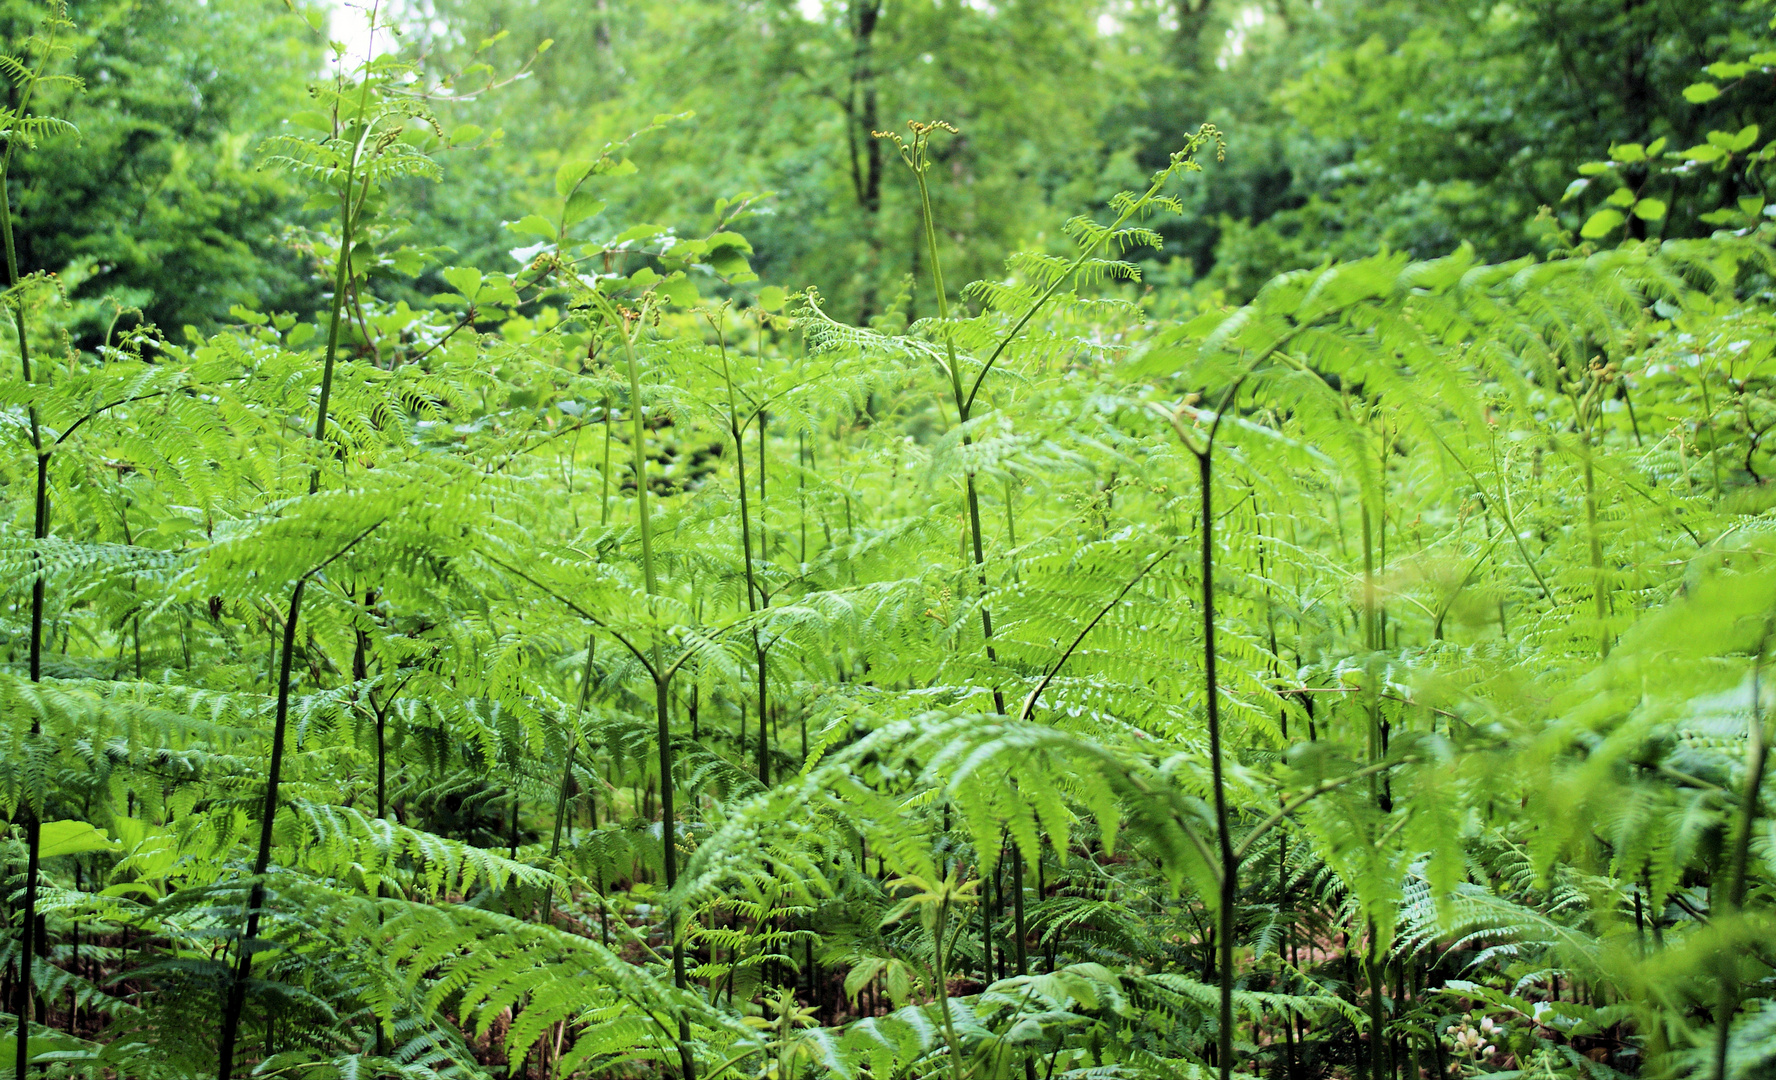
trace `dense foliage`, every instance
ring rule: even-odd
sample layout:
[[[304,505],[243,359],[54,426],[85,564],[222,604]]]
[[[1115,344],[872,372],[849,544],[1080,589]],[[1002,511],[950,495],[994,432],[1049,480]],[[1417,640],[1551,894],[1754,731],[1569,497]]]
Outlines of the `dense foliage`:
[[[1757,125],[1776,71],[1765,7],[1578,0],[1544,4],[848,4],[428,4],[400,39],[374,6],[353,48],[318,49],[318,9],[272,18],[247,0],[109,2],[11,12],[0,214],[4,256],[0,805],[7,812],[2,1069],[45,1076],[1099,1078],[1776,1076],[1776,852],[1763,665],[1775,628],[1776,257],[1765,199],[1776,153]]]

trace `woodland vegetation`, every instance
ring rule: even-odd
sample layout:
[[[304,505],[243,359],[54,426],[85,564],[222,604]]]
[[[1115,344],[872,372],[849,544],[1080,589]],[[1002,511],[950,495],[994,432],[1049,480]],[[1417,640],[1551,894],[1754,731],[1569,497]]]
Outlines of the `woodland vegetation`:
[[[0,0],[4,325],[0,329],[0,811],[5,812],[0,1070],[17,1077],[597,1078],[1595,1080],[1776,1078],[1776,828],[1763,657],[1776,649],[1776,140],[1776,12],[1766,0],[708,0],[440,0],[336,10],[249,0]]]

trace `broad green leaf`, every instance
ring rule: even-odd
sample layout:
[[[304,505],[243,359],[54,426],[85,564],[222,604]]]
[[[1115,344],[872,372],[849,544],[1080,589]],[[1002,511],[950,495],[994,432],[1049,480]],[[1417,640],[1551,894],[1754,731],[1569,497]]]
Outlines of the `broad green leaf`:
[[[1717,161],[1726,156],[1724,148],[1710,144],[1699,144],[1681,152],[1681,156],[1686,160],[1707,163]]]
[[[1728,81],[1738,79],[1753,70],[1754,64],[1747,62],[1732,62],[1720,61],[1708,65],[1704,70],[1710,75],[1715,78]]]
[[[558,234],[555,225],[542,215],[533,213],[528,215],[516,222],[507,223],[506,228],[519,232],[537,236],[546,240],[555,240]]]
[[[607,204],[583,189],[569,196],[565,205],[563,217],[563,227],[570,227],[601,212]]]
[[[446,282],[466,297],[472,300],[479,294],[482,277],[481,271],[473,267],[448,267],[443,270],[441,275]]]
[[[473,124],[462,124],[451,133],[450,141],[454,144],[464,144],[472,142],[477,139],[484,133],[482,128]]]
[[[758,298],[758,303],[761,308],[767,311],[775,311],[781,309],[787,298],[786,290],[778,286],[767,286],[759,291]]]
[[[593,160],[581,159],[574,159],[562,163],[557,169],[554,182],[556,194],[564,198],[577,189],[591,172],[597,163]]]
[[[639,240],[654,238],[668,232],[667,227],[654,224],[641,224],[632,227],[621,233],[614,239],[613,243],[619,245]]]
[[[707,237],[707,243],[711,251],[721,248],[731,248],[748,253],[752,253],[753,249],[749,241],[742,234],[731,232],[719,232]]]
[[[1613,160],[1623,163],[1632,163],[1646,160],[1646,150],[1642,144],[1629,143],[1614,145],[1610,148],[1610,153]]]
[[[1594,213],[1585,223],[1580,232],[1581,237],[1588,239],[1601,239],[1623,224],[1625,217],[1620,210],[1613,208],[1605,208]]]
[[[392,254],[389,261],[396,271],[404,276],[411,277],[416,276],[422,272],[428,260],[424,254],[410,247],[403,247]]]
[[[1636,217],[1648,221],[1658,221],[1665,217],[1668,208],[1664,201],[1654,198],[1643,198],[1634,203],[1632,211]]]
[[[1747,150],[1755,144],[1759,134],[1759,125],[1751,124],[1743,128],[1731,138],[1728,149],[1737,152]]]
[[[676,275],[658,284],[656,291],[670,300],[674,305],[688,309],[696,305],[700,300],[700,296],[694,283],[681,275]]]
[[[108,837],[105,832],[84,821],[74,820],[43,822],[40,828],[40,857],[47,858],[118,849],[120,845]]]
[[[1617,189],[1606,198],[1605,205],[1622,208],[1626,208],[1633,205],[1635,201],[1635,194],[1631,189],[1624,187]]]
[[[1712,83],[1702,82],[1689,85],[1682,92],[1684,98],[1689,102],[1695,104],[1705,103],[1719,97],[1721,93],[1719,87]]]

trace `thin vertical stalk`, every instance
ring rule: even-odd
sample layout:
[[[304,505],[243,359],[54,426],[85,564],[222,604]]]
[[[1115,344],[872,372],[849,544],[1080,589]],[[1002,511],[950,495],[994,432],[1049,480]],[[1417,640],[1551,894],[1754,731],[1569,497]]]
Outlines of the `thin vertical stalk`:
[[[236,968],[229,989],[220,1038],[218,1070],[219,1080],[229,1080],[233,1073],[233,1057],[252,959],[252,943],[259,931],[261,911],[265,896],[263,877],[268,870],[286,732],[293,653],[301,601],[310,575],[304,574],[296,583],[292,591],[284,627],[272,748],[262,809],[259,844],[253,868],[254,879],[247,906],[247,919],[237,946]]]
[[[670,714],[672,670],[663,663],[660,629],[656,623],[652,637],[650,670],[655,686],[656,734],[659,754],[662,826],[662,864],[665,883],[669,894],[677,881],[676,832]],[[623,317],[606,305],[606,315],[611,318],[624,348],[630,392],[634,471],[645,590],[651,602],[660,595],[652,542],[651,510],[648,498],[645,431],[639,375],[639,363],[631,332]],[[668,935],[672,945],[673,985],[682,992],[686,987],[684,946],[678,932],[679,919],[675,907],[667,906]],[[678,1017],[678,1047],[683,1080],[695,1080],[695,1063],[691,1048],[688,1018],[681,1013]]]
[[[600,527],[608,525],[610,510],[610,492],[612,437],[612,423],[610,407],[610,398],[606,395],[602,405],[605,430],[600,511]]]
[[[563,825],[568,813],[568,807],[575,755],[579,741],[580,725],[590,689],[592,676],[595,638],[589,634],[581,685],[574,713],[567,731],[568,743],[561,782],[559,787],[549,855],[552,864],[559,856]],[[543,921],[546,925],[551,921],[552,891],[552,885],[545,893],[543,908]]]
[[[924,236],[928,251],[939,321],[945,326],[944,343],[952,396],[957,409],[964,448],[972,446],[972,437],[966,428],[971,416],[974,393],[964,391],[952,335],[948,329],[948,303],[938,250],[934,218],[922,155],[914,167],[923,213]],[[984,648],[989,664],[996,664],[991,613],[986,601],[987,585],[979,498],[975,473],[971,470],[964,476],[973,568],[981,601],[980,612]],[[1012,886],[1017,917],[1015,957],[1018,976],[1028,975],[1027,955],[1023,935],[1023,859],[1013,843]],[[995,682],[992,692],[995,713],[1004,716],[1006,711],[1002,687]],[[1022,326],[1021,321],[995,352],[994,360]],[[1025,1072],[1033,1076],[1033,1063],[1026,1055]],[[986,964],[991,968],[991,945],[987,943]],[[990,359],[980,374],[983,379],[992,363]],[[1035,314],[1033,306],[1024,321]],[[977,392],[981,383],[977,380],[973,389]]]
[[[1607,659],[1611,646],[1607,620],[1609,600],[1601,539],[1598,526],[1598,511],[1595,487],[1590,434],[1586,433],[1582,435],[1585,506],[1588,539],[1588,556],[1593,578],[1594,617],[1597,623],[1599,660]]]
[[[286,741],[294,648],[303,595],[309,580],[350,551],[384,523],[380,520],[356,536],[341,549],[301,575],[292,588],[283,634],[274,724],[265,791],[261,809],[260,833],[253,871],[254,882],[247,902],[245,927],[237,944],[236,967],[226,1000],[219,1043],[218,1080],[230,1080],[233,1072],[233,1057],[252,960],[252,942],[257,936],[265,895],[264,876],[268,872]]]
[[[33,1002],[33,962],[37,943],[37,892],[41,844],[41,818],[29,792],[21,800],[27,860],[20,940],[19,979],[16,1010],[15,1077],[24,1078],[29,1060],[29,1018]],[[14,130],[0,159],[0,237],[4,244],[8,290],[13,293],[12,304],[22,379],[27,385],[33,382],[23,298],[17,292],[21,279],[11,215],[8,180],[11,158],[19,140]],[[35,457],[35,483],[32,538],[39,541],[47,538],[49,525],[48,467],[52,447],[46,450],[34,401],[26,408],[30,438]],[[32,582],[29,648],[29,678],[34,684],[41,680],[41,659],[46,583],[40,567]],[[27,114],[32,96],[44,69],[54,54],[57,25],[52,19],[48,40],[38,64],[24,84],[15,117],[20,120]],[[41,734],[41,720],[34,714],[30,731],[33,741]]]
[[[1197,456],[1199,472],[1201,525],[1201,589],[1206,712],[1210,749],[1217,846],[1221,863],[1216,932],[1218,949],[1217,970],[1219,993],[1217,1044],[1217,1065],[1221,1080],[1231,1080],[1233,1069],[1233,960],[1234,916],[1238,868],[1231,838],[1231,826],[1224,778],[1222,735],[1219,707],[1214,586],[1212,484],[1212,441]]]
[[[724,326],[716,321],[724,382],[728,400],[728,420],[729,432],[735,446],[740,508],[742,551],[746,584],[746,600],[748,613],[756,613],[765,595],[757,580],[754,562],[751,517],[747,480],[743,424],[740,417],[727,351]],[[758,698],[761,735],[758,746],[758,774],[761,784],[769,785],[764,729],[764,719],[766,703],[766,655],[756,627],[752,635],[758,671]],[[744,754],[744,705],[741,705],[741,750]],[[763,411],[760,415],[760,449],[763,453]],[[761,500],[763,495],[763,477],[761,473]]]
[[[1756,822],[1770,736],[1761,706],[1761,663],[1766,641],[1759,640],[1754,660],[1751,684],[1752,704],[1748,727],[1748,742],[1744,788],[1734,828],[1727,878],[1723,886],[1718,918],[1730,917],[1743,908],[1746,893],[1751,838]],[[1716,1014],[1716,1027],[1713,1051],[1714,1080],[1726,1080],[1732,1018],[1739,1004],[1738,956],[1731,952],[1723,958],[1723,968]]]

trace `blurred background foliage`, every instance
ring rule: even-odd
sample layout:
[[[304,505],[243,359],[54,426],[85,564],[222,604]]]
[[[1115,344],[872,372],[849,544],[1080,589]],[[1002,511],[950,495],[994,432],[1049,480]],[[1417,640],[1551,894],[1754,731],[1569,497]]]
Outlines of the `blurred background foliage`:
[[[1771,106],[1776,88],[1757,82],[1700,104],[1683,95],[1707,65],[1767,49],[1766,15],[1739,3],[1686,0],[1072,0],[395,0],[381,9],[436,71],[457,71],[457,91],[526,63],[546,38],[555,41],[518,84],[450,106],[443,119],[488,133],[446,156],[450,184],[417,183],[399,196],[412,234],[454,251],[449,261],[494,267],[523,241],[503,226],[549,200],[557,165],[666,114],[694,113],[636,144],[646,181],[614,182],[605,221],[653,221],[695,234],[715,221],[717,200],[760,194],[745,228],[760,276],[791,288],[816,285],[839,312],[868,323],[926,314],[912,182],[875,131],[942,117],[964,133],[939,151],[947,181],[935,189],[960,258],[949,272],[959,283],[992,274],[1010,250],[1062,243],[1054,224],[1140,179],[1204,120],[1230,133],[1227,163],[1187,190],[1187,213],[1149,269],[1147,283],[1167,306],[1246,299],[1276,272],[1393,249],[1431,258],[1469,241],[1483,258],[1505,258],[1559,243],[1541,208],[1576,232],[1592,206],[1562,197],[1582,165],[1615,143],[1693,145],[1712,130],[1737,131]],[[127,307],[176,335],[185,324],[211,330],[232,306],[308,310],[317,294],[301,227],[310,224],[288,182],[257,167],[256,145],[294,111],[331,52],[290,5],[273,0],[81,0],[71,6],[85,91],[56,106],[81,129],[41,147],[11,173],[24,265],[61,272],[83,306],[76,330],[90,339]],[[1698,216],[1761,188],[1742,168],[1657,170],[1628,163],[1627,183],[1652,183],[1671,211],[1659,222],[1629,221],[1630,233],[1675,237],[1711,231]],[[364,11],[348,4],[294,9],[360,49]],[[29,12],[9,0],[5,31],[18,31]],[[422,277],[418,296],[442,287]]]

